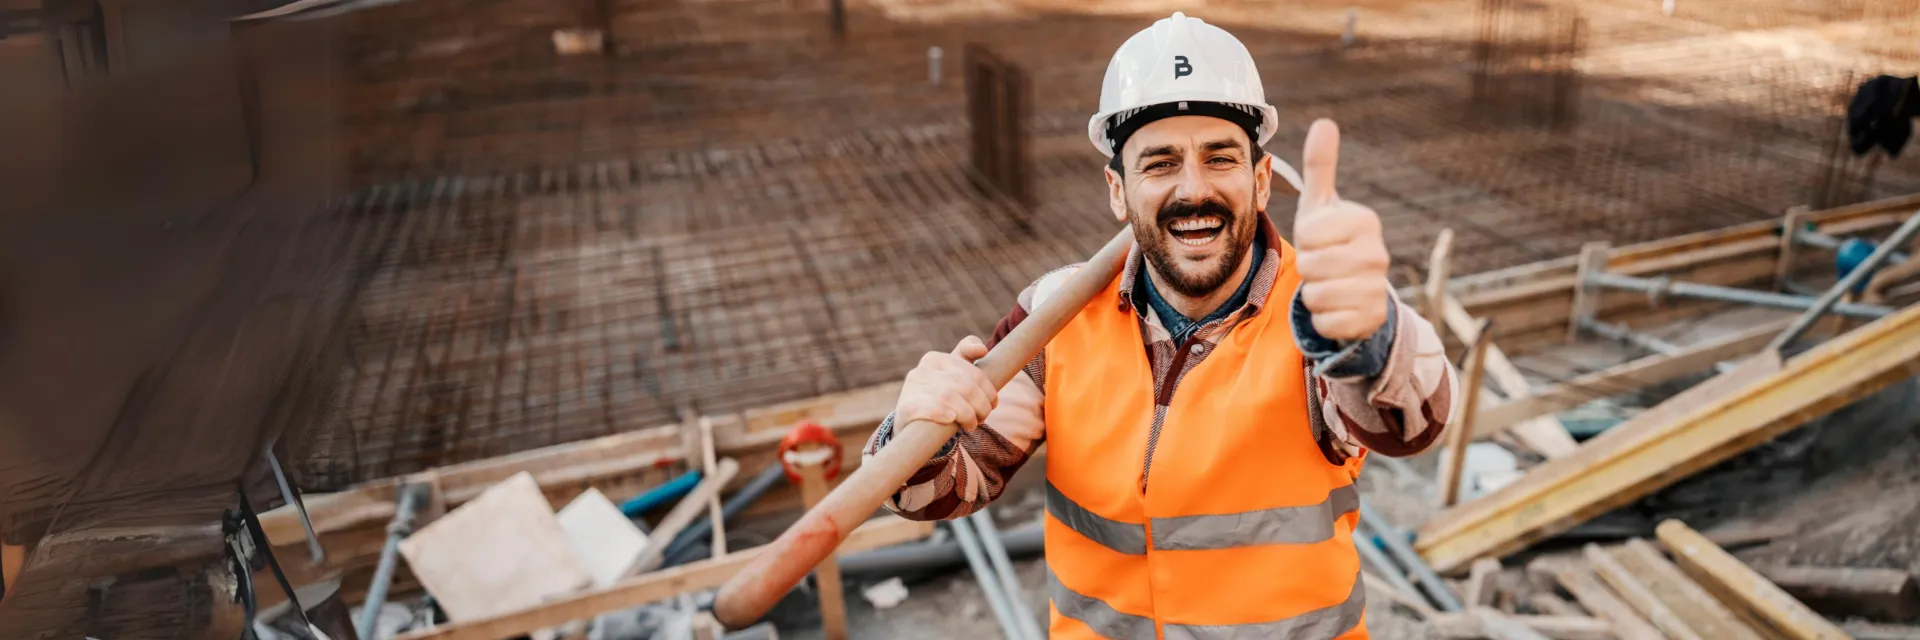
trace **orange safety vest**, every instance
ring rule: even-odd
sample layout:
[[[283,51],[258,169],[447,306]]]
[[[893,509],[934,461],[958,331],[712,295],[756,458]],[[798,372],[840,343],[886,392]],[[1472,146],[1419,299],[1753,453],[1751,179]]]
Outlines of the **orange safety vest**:
[[[1149,441],[1156,410],[1152,374],[1136,316],[1120,306],[1118,278],[1047,345],[1044,403],[1047,436],[1045,549],[1051,600],[1050,638],[1365,640],[1360,563],[1350,535],[1357,523],[1359,455],[1340,466],[1328,462],[1315,442],[1309,416],[1306,364],[1295,343],[1286,306],[1275,306],[1241,322],[1182,380],[1170,402],[1157,441]],[[1280,274],[1269,296],[1286,300],[1298,286],[1290,246],[1281,246]]]

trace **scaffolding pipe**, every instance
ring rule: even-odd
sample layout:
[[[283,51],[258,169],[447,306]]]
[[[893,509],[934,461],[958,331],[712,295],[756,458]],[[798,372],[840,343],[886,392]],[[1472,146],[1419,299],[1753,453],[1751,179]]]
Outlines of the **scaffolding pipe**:
[[[374,638],[375,625],[392,581],[397,562],[398,544],[413,531],[415,511],[429,489],[426,484],[403,484],[399,490],[399,505],[387,531],[388,535],[367,593],[357,628],[357,635],[362,638]]]
[[[982,589],[993,613],[1002,628],[1004,637],[1010,640],[1027,640],[1021,629],[1015,622],[1007,595],[996,578],[992,567],[980,547],[980,542],[969,520],[964,517],[947,521]]]
[[[295,494],[282,468],[270,448],[264,453],[284,501],[294,507],[304,531],[309,549],[311,560],[315,563],[325,562],[325,553],[301,497]]]
[[[1457,612],[1465,610],[1460,601],[1450,590],[1446,584],[1409,544],[1403,536],[1403,532],[1380,516],[1363,502],[1359,508],[1362,523],[1374,532],[1374,537],[1382,542],[1392,556],[1413,573],[1421,589],[1436,605],[1442,612]]]
[[[1672,354],[1682,351],[1680,347],[1655,336],[1633,330],[1622,325],[1586,319],[1581,321],[1581,327],[1599,336],[1633,345],[1659,354]],[[1717,372],[1724,373],[1731,371],[1735,366],[1726,362],[1716,362],[1715,367]]]
[[[1831,311],[1843,313],[1848,304],[1839,302],[1840,298],[1870,276],[1875,269],[1895,252],[1895,247],[1906,245],[1920,229],[1920,211],[1912,215],[1884,242],[1880,244],[1870,256],[1831,287],[1769,345],[1768,349],[1777,351],[1783,349],[1809,330],[1822,316]]]
[[[1405,572],[1389,558],[1365,535],[1355,530],[1350,536],[1364,564],[1371,565],[1378,574],[1394,588],[1409,595],[1422,593],[1405,577]]]
[[[1795,235],[1795,240],[1802,244],[1818,248],[1830,250],[1838,250],[1844,241],[1840,238],[1819,232],[1802,229],[1797,231]],[[1896,251],[1886,260],[1893,264],[1900,264],[1909,261],[1909,256],[1903,252]]]
[[[967,517],[973,520],[984,550],[999,577],[1022,635],[1030,640],[1041,640],[1047,636],[1040,628],[1033,612],[1026,602],[1018,577],[1013,568],[1008,552],[1001,539],[997,528],[988,509],[984,508]]]
[[[1799,310],[1808,310],[1822,305],[1822,302],[1805,296],[1757,291],[1732,287],[1673,281],[1663,278],[1642,278],[1606,273],[1598,273],[1587,276],[1586,284],[1645,293],[1656,296],[1673,295],[1682,297],[1713,300]],[[1877,319],[1892,314],[1894,309],[1881,305],[1850,303],[1833,304],[1839,299],[1837,295],[1825,304],[1834,312],[1846,316],[1867,319]],[[1856,269],[1855,273],[1865,274],[1873,264],[1862,264],[1867,269]]]

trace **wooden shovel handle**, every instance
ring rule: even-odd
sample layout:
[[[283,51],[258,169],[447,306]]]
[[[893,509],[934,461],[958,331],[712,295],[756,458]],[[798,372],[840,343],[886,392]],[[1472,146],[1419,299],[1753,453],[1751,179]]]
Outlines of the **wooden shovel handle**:
[[[891,441],[812,508],[719,590],[712,612],[727,629],[741,629],[757,621],[823,559],[830,555],[856,526],[860,525],[948,442],[957,431],[956,425],[916,421],[896,427]],[[998,388],[1008,383],[1062,328],[1121,272],[1132,238],[1131,228],[1124,228],[1069,278],[1062,288],[975,363]]]

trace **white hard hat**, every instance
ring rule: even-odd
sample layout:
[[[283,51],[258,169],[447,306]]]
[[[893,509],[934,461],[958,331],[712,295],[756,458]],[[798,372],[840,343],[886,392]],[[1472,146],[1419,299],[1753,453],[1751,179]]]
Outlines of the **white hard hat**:
[[[1118,152],[1109,136],[1109,121],[1118,113],[1122,121],[1148,107],[1171,104],[1184,111],[1190,105],[1213,103],[1246,113],[1250,120],[1257,120],[1255,146],[1266,144],[1278,127],[1278,111],[1267,102],[1260,77],[1249,50],[1234,36],[1218,27],[1177,12],[1132,36],[1116,51],[1105,73],[1100,100],[1100,111],[1088,120],[1088,134],[1095,147],[1110,158]]]

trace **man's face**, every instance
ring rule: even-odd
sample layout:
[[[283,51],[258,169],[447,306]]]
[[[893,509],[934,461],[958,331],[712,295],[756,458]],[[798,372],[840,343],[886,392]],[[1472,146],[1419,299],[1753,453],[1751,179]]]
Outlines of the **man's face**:
[[[1264,213],[1270,193],[1269,158],[1252,161],[1251,142],[1242,128],[1226,120],[1202,116],[1177,116],[1151,122],[1130,136],[1121,151],[1121,176],[1107,169],[1111,205],[1117,218],[1131,223],[1138,244],[1161,282],[1183,296],[1201,298],[1225,285],[1248,252],[1257,228],[1257,215]]]

